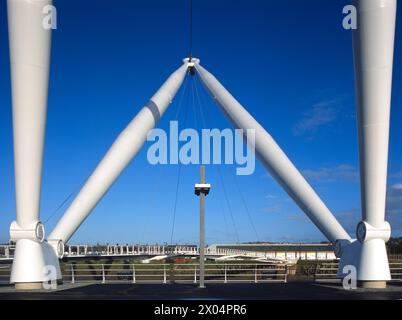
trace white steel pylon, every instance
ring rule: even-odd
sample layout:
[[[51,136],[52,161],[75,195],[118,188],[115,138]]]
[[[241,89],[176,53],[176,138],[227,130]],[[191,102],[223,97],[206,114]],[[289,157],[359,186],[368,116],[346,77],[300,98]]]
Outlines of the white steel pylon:
[[[391,233],[391,226],[385,219],[388,151],[393,62],[397,0],[355,0],[354,4],[357,9],[357,28],[353,32],[354,61],[356,80],[357,113],[359,140],[360,174],[362,218],[356,229],[357,240],[340,248],[341,263],[338,273],[342,277],[344,267],[348,265],[356,266],[357,279],[362,287],[375,288],[385,288],[387,280],[391,280],[390,272],[385,242],[389,240]]]
[[[11,273],[11,282],[16,284],[16,288],[27,289],[41,288],[43,282],[49,279],[48,272],[52,272],[51,278],[61,278],[58,260],[59,255],[62,251],[60,246],[55,245],[56,251],[45,240],[44,228],[39,218],[39,209],[41,185],[43,151],[47,103],[51,38],[51,29],[43,28],[43,9],[52,4],[51,0],[22,1],[7,0],[12,88],[14,157],[15,177],[16,207],[16,220],[10,225],[10,240],[16,242],[16,248]],[[50,270],[48,266],[55,267]]]

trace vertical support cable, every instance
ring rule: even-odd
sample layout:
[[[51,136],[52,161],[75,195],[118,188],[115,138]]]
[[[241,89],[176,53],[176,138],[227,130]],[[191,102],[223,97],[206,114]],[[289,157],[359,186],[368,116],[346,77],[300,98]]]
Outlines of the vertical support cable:
[[[192,60],[192,42],[193,24],[193,5],[192,0],[190,0],[190,11],[189,16],[190,20],[189,27],[189,47],[190,45],[189,54],[189,62],[193,61]]]

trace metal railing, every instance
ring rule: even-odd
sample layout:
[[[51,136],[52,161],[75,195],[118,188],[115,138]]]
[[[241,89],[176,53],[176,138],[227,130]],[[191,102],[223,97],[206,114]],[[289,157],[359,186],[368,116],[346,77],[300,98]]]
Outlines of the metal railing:
[[[330,262],[326,263],[318,264],[314,275],[315,281],[330,281],[337,280],[341,281],[337,277],[338,267],[339,263],[337,262]]]
[[[197,283],[199,280],[199,264],[107,264],[85,263],[77,263],[75,264],[62,264],[61,269],[63,281],[69,283],[161,283]],[[208,264],[205,265],[205,281],[211,283],[224,283],[239,282],[258,283],[281,282],[287,282],[287,268],[285,265],[269,264],[238,264],[234,263],[216,264]],[[10,279],[11,268],[10,264],[0,265],[0,284],[8,284]]]
[[[91,264],[78,263],[76,264],[66,264],[62,266],[63,281],[74,283],[159,283],[184,283],[188,282],[197,283],[199,279],[199,264]],[[205,264],[205,282],[227,283],[232,282],[252,282],[256,283],[271,282],[287,282],[287,271],[285,265],[258,264],[243,264],[228,263],[224,264]]]
[[[398,281],[402,281],[402,261],[398,262],[391,262],[389,263],[391,275],[392,280]]]
[[[7,284],[10,282],[11,268],[11,264],[0,264],[0,284]]]
[[[325,263],[318,264],[315,275],[315,281],[330,281],[337,280],[341,280],[337,278],[337,274],[339,263],[337,262],[331,262]],[[402,262],[394,262],[390,261],[389,264],[391,276],[392,281],[402,281]]]
[[[197,283],[199,279],[199,264],[165,264],[161,263],[139,264],[129,264],[73,263],[61,263],[61,269],[64,282],[77,283],[193,283]],[[288,275],[292,275],[292,270],[295,271],[293,267],[281,264],[274,264],[226,263],[207,263],[205,266],[205,281],[219,283],[242,282],[266,283],[273,282],[287,282]],[[317,264],[314,276],[315,281],[341,281],[337,278],[338,262],[328,262]],[[390,266],[391,276],[393,281],[402,281],[402,262],[390,261]],[[8,284],[10,280],[11,268],[11,264],[0,264],[0,284]]]

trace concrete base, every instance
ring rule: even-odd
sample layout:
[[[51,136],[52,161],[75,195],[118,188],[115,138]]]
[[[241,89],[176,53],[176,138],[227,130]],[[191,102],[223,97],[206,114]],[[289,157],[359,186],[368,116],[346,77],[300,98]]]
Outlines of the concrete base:
[[[43,288],[43,286],[42,282],[23,282],[19,283],[15,283],[15,289],[18,290],[39,290]]]
[[[385,281],[358,281],[358,287],[368,289],[386,289],[387,286],[387,282]]]

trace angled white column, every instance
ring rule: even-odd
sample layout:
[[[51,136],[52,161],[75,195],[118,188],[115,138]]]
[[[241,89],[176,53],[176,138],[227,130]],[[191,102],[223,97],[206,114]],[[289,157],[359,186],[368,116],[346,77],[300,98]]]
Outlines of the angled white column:
[[[148,133],[154,127],[166,110],[169,105],[172,101],[181,85],[188,69],[188,63],[184,61],[184,64],[171,75],[157,92],[125,129],[118,137],[87,181],[79,193],[56,226],[50,235],[48,239],[68,241],[123,171],[136,155],[144,144]]]
[[[353,40],[357,104],[357,118],[358,122],[361,192],[362,220],[357,227],[357,240],[347,251],[341,265],[352,264],[357,268],[357,279],[363,287],[386,287],[386,281],[391,279],[385,243],[390,238],[391,230],[389,223],[385,221],[388,149],[393,60],[397,0],[358,0],[353,3],[357,9],[357,29],[353,31]]]
[[[196,59],[192,59],[195,61],[195,68],[206,88],[227,117],[233,124],[237,128],[246,130],[251,129],[255,129],[255,145],[248,145],[255,150],[257,155],[274,178],[306,214],[310,219],[327,238],[332,242],[342,239],[350,239],[350,237],[325,205],[282,150],[270,135],[218,81],[215,77],[201,66]]]
[[[48,93],[48,87],[51,40],[51,28],[46,29],[43,24],[47,6],[52,4],[52,0],[7,0],[12,90],[14,155],[16,204],[16,211],[17,219],[10,225],[10,239],[16,242],[16,246],[11,275],[11,283],[15,283],[17,288],[40,288],[46,277],[44,266],[53,265],[59,278],[60,274],[58,260],[53,251],[51,246],[44,242],[44,228],[39,219],[42,165]]]

